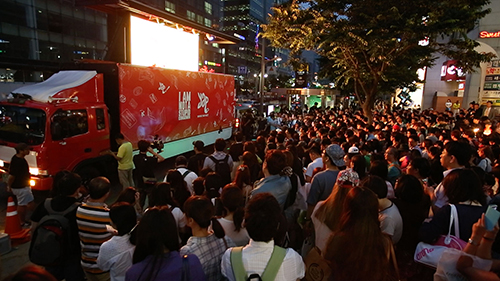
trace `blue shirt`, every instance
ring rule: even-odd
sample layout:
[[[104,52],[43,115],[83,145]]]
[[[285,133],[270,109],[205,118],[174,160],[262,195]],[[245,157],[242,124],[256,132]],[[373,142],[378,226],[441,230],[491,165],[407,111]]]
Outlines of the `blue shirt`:
[[[283,209],[288,195],[291,189],[291,184],[290,179],[286,176],[274,175],[261,179],[254,184],[255,189],[251,192],[251,196],[261,193],[267,192],[272,194],[276,198],[282,209]]]

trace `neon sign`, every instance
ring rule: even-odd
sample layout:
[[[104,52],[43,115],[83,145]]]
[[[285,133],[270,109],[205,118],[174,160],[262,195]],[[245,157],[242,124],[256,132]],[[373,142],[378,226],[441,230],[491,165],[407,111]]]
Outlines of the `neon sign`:
[[[480,38],[500,38],[500,31],[495,32],[481,31],[479,35]]]

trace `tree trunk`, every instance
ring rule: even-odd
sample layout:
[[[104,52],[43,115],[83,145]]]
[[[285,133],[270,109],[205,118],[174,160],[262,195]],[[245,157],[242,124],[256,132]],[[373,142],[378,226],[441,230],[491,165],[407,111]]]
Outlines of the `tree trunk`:
[[[362,106],[363,111],[364,115],[368,118],[368,123],[370,126],[373,122],[373,115],[372,111],[374,107],[374,101],[375,93],[371,92],[370,92],[368,93],[367,93],[364,101],[361,106]]]

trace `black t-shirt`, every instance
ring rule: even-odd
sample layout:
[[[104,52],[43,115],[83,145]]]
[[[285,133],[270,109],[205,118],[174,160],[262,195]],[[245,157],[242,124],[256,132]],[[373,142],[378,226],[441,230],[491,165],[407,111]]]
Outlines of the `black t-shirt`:
[[[23,158],[17,157],[15,154],[12,158],[10,163],[9,174],[15,177],[11,187],[14,188],[21,188],[28,187],[29,185],[30,174],[29,173],[29,167],[27,161]]]
[[[156,166],[159,160],[155,157],[145,155],[147,154],[139,154],[134,156],[133,158],[133,162],[135,166],[135,170],[134,171],[136,178],[137,181],[142,182],[142,177],[154,178],[155,176],[154,171]]]
[[[69,223],[71,242],[71,247],[68,251],[72,257],[79,257],[81,254],[80,241],[78,232],[78,228],[76,220],[76,216],[77,208],[75,210],[65,215],[65,218],[67,218]],[[61,196],[57,196],[52,199],[51,203],[51,207],[54,211],[59,212],[65,211],[67,209],[77,201],[77,199],[73,197]],[[43,217],[49,214],[45,207],[44,201],[37,206],[31,217],[32,221],[37,223],[41,221]]]
[[[198,153],[189,158],[187,168],[188,169],[192,171],[196,174],[198,175],[201,169],[203,169],[204,162],[207,155],[202,153]]]

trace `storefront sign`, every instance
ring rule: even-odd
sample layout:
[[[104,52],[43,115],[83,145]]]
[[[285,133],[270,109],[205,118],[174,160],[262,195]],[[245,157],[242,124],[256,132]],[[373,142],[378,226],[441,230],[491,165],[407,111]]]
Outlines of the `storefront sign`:
[[[481,31],[479,35],[480,38],[500,38],[500,31],[495,32]]]
[[[465,76],[461,68],[456,67],[457,61],[455,60],[448,60],[443,63],[441,70],[441,81],[450,81],[465,80]]]
[[[485,77],[485,81],[500,81],[500,75],[489,75]]]

